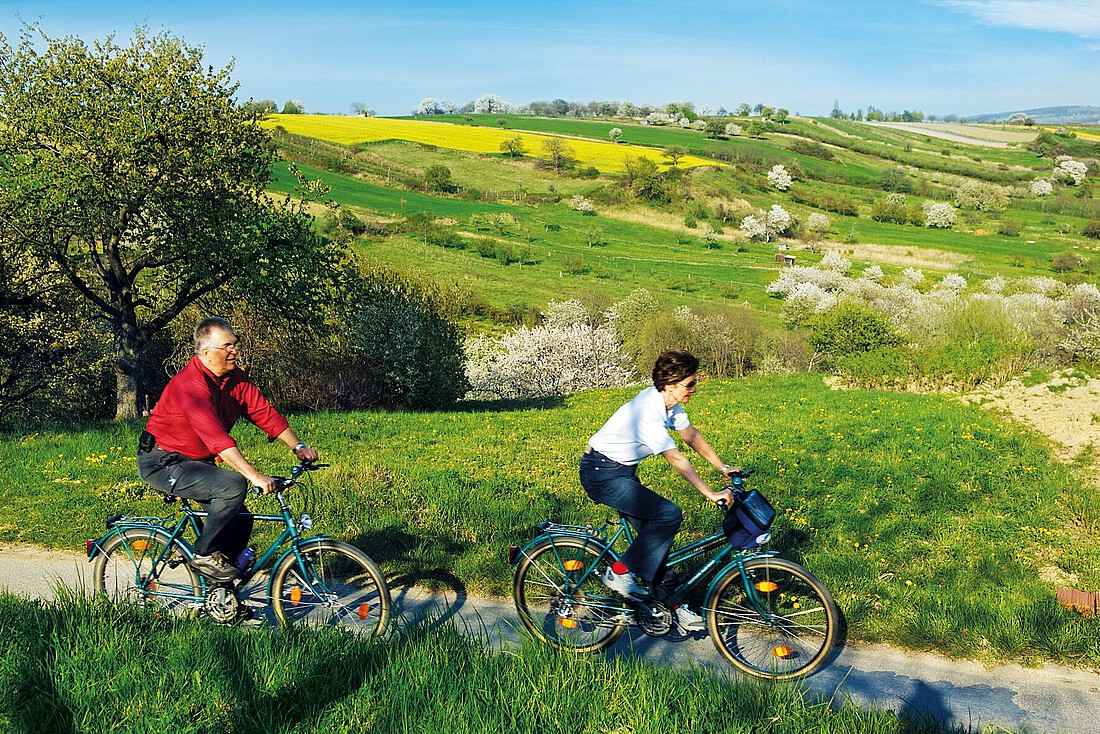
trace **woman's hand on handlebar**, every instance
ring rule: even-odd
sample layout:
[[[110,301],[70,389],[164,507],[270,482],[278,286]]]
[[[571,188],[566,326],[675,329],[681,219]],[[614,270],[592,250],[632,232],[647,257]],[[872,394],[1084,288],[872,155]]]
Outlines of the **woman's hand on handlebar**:
[[[709,500],[717,504],[731,504],[733,500],[733,496],[731,490],[728,488],[724,488],[720,490],[711,490],[703,493],[707,498]]]

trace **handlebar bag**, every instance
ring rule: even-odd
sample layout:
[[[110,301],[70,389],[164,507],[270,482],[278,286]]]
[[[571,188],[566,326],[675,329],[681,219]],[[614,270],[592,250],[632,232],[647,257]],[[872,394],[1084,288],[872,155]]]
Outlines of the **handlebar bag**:
[[[765,497],[756,489],[735,493],[733,506],[726,514],[723,524],[723,529],[731,546],[740,549],[750,549],[768,541],[770,537],[769,529],[775,518],[775,510]]]

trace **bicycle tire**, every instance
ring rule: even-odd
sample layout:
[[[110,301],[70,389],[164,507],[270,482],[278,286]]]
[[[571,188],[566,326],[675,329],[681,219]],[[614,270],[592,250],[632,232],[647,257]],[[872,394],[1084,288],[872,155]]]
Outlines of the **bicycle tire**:
[[[303,542],[297,549],[303,561],[293,552],[286,555],[272,573],[272,605],[277,619],[282,626],[343,627],[371,636],[381,635],[388,627],[392,603],[385,577],[375,562],[358,549],[341,541],[327,540]]]
[[[179,539],[171,540],[171,532],[163,528],[124,528],[106,540],[97,555],[93,567],[93,580],[95,592],[117,603],[130,603],[174,614],[191,613],[201,601],[203,586],[199,576],[185,561],[191,557],[191,551]],[[169,561],[180,561],[173,566]]]
[[[811,675],[828,659],[837,641],[842,618],[835,601],[818,579],[800,565],[784,559],[768,557],[753,559],[745,563],[745,573],[750,578],[762,605],[771,615],[770,625],[751,604],[740,570],[735,567],[729,569],[716,581],[705,604],[708,630],[715,645],[727,660],[740,670],[752,676],[774,680],[785,680]]]
[[[520,621],[536,638],[560,650],[584,653],[606,648],[620,636],[626,625],[621,599],[611,593],[601,582],[603,568],[595,567],[578,587],[577,582],[593,565],[604,549],[596,539],[558,538],[542,540],[530,547],[517,567],[514,580],[513,595]]]

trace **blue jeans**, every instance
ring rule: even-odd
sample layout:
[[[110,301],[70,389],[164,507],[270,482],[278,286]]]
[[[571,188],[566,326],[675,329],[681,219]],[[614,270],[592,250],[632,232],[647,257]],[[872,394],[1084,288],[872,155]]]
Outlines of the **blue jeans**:
[[[665,562],[674,538],[682,522],[683,514],[679,506],[646,487],[637,479],[635,466],[621,464],[593,450],[582,456],[580,464],[580,483],[590,498],[596,502],[609,506],[628,518],[636,531],[635,540],[621,557],[622,562],[636,575],[651,583],[659,583],[665,572]]]

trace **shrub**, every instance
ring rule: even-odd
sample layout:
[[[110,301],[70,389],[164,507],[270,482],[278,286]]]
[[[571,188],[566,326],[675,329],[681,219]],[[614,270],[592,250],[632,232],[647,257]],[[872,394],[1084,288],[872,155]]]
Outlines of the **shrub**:
[[[812,318],[809,322],[810,342],[815,349],[829,356],[845,355],[865,352],[878,348],[887,348],[900,345],[903,340],[890,323],[887,316],[860,303],[845,300],[833,308]]]
[[[777,164],[768,171],[767,176],[769,183],[777,189],[781,191],[788,191],[792,182],[792,178],[783,165]]]
[[[469,398],[530,398],[562,395],[585,389],[628,385],[636,377],[611,328],[586,324],[523,327],[496,338],[484,336],[468,340],[465,349],[467,378],[470,385]]]
[[[927,200],[922,206],[927,227],[951,229],[955,222],[955,208],[949,204]]]
[[[955,191],[955,202],[957,206],[978,211],[995,212],[1003,211],[1008,206],[1008,197],[1003,188],[994,184],[974,181],[966,181]]]
[[[1087,222],[1082,229],[1082,235],[1092,239],[1100,239],[1100,218],[1094,218]]]
[[[998,233],[1005,236],[1015,237],[1019,235],[1021,230],[1021,224],[1018,220],[1010,218],[1005,218],[998,224]]]
[[[452,180],[450,168],[441,164],[435,164],[428,167],[423,174],[423,179],[424,187],[430,191],[444,193],[452,193],[457,191],[457,187]]]

